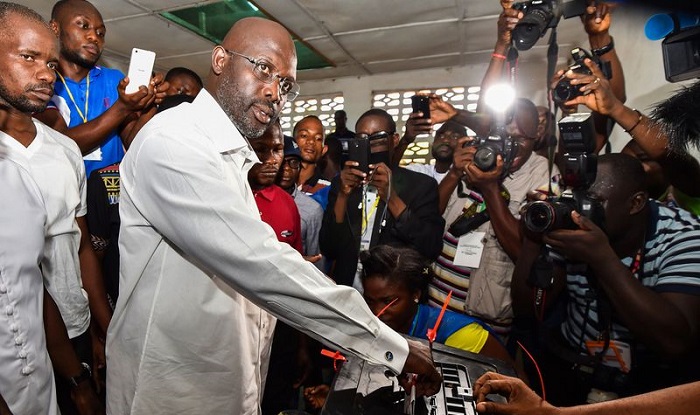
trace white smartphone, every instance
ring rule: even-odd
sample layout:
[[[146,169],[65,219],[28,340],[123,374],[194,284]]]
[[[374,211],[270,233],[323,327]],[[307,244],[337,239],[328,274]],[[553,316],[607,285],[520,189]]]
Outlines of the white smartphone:
[[[150,82],[155,60],[155,52],[136,48],[133,48],[128,72],[129,83],[126,87],[126,93],[131,94],[139,90],[140,85],[148,87]]]

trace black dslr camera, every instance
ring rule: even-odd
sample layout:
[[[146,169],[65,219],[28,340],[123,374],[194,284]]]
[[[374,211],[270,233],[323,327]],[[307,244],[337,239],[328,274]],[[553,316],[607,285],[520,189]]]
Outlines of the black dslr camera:
[[[596,56],[584,49],[577,47],[571,50],[571,54],[574,61],[567,69],[577,73],[590,75],[591,71],[587,67],[584,62],[586,58],[590,59],[598,65],[606,78],[611,79],[611,69],[609,61],[602,61]],[[584,94],[580,91],[581,85],[572,85],[564,73],[559,80],[552,92],[553,99],[557,105],[559,105]]]
[[[490,135],[485,138],[477,137],[470,142],[465,143],[465,146],[475,146],[477,149],[474,155],[473,162],[480,170],[485,172],[493,170],[496,165],[498,154],[502,156],[504,163],[504,172],[508,171],[512,162],[516,155],[518,150],[518,143],[503,131],[498,130],[495,135]]]
[[[554,28],[557,26],[561,17],[568,18],[584,14],[586,5],[585,0],[532,0],[513,4],[512,8],[523,12],[524,16],[515,27],[512,32],[512,41],[513,45],[517,50],[522,51],[528,50],[533,47],[540,38],[546,33],[547,29]]]
[[[531,232],[542,233],[560,229],[577,229],[571,218],[571,214],[574,210],[589,218],[598,225],[602,226],[604,219],[604,212],[601,204],[597,201],[590,198],[587,193],[588,189],[595,181],[597,166],[597,156],[594,152],[595,148],[595,132],[591,113],[575,113],[562,119],[558,122],[561,139],[561,143],[564,147],[564,169],[561,182],[568,189],[559,197],[554,197],[544,201],[538,201],[528,204],[523,215],[525,225]]]

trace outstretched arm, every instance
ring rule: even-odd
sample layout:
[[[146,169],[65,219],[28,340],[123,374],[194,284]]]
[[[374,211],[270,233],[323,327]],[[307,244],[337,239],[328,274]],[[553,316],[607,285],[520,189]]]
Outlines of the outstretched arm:
[[[520,379],[489,372],[480,377],[475,384],[474,393],[477,400],[477,412],[484,414],[517,415],[649,415],[660,413],[667,413],[677,415],[688,415],[695,414],[700,403],[700,382],[696,382],[664,389],[640,395],[600,403],[566,408],[557,408],[548,403],[537,395]],[[508,398],[506,404],[487,401],[487,394],[498,394]]]

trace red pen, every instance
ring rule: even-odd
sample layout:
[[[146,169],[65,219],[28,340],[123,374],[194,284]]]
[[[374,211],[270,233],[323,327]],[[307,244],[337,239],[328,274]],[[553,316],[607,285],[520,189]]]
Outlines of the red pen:
[[[435,341],[438,329],[447,307],[450,301],[452,295],[452,291],[450,291],[445,299],[440,312],[433,328],[429,329],[426,334],[430,344],[431,350],[432,352],[432,343]]]
[[[399,298],[397,297],[379,311],[376,316],[378,317],[382,315],[386,310],[399,300]]]

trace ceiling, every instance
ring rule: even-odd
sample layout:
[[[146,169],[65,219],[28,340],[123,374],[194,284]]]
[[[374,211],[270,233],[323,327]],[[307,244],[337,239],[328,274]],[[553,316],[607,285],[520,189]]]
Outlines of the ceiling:
[[[333,63],[332,67],[299,71],[298,78],[303,81],[399,72],[409,70],[454,67],[488,62],[496,38],[496,21],[501,8],[498,0],[262,0],[254,0],[259,9],[284,25],[300,39]],[[102,14],[107,27],[106,47],[103,56],[103,64],[126,70],[132,47],[156,51],[156,68],[164,72],[175,66],[184,66],[194,70],[203,77],[208,73],[210,53],[214,43],[161,17],[159,13],[212,3],[216,1],[168,0],[92,0]],[[559,43],[563,46],[583,41],[579,19],[567,19],[559,24]],[[35,9],[45,17],[49,17],[54,0],[19,0],[24,4]],[[520,54],[523,60],[544,59],[546,51],[545,38],[528,53]]]

